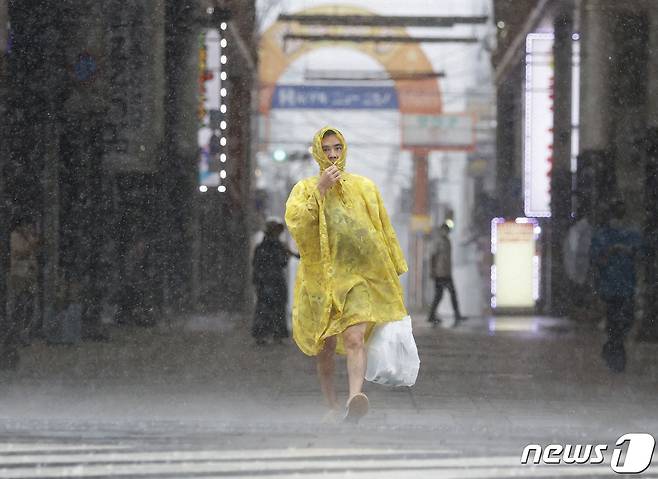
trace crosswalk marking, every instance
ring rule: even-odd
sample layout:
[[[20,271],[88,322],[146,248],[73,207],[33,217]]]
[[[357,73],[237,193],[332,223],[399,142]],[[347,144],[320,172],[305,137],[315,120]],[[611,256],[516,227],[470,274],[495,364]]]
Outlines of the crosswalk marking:
[[[435,458],[455,451],[430,449],[426,450],[364,449],[311,449],[285,448],[287,449],[229,450],[198,450],[188,451],[184,450],[142,451],[131,451],[91,453],[48,454],[32,455],[26,454],[16,457],[5,455],[0,450],[0,465],[5,465],[38,462],[61,462],[60,458],[69,462],[92,460],[96,462],[112,461],[124,458],[131,461],[188,460],[209,460],[213,459],[226,461],[259,460],[286,458],[327,458],[331,457],[335,458],[386,459],[393,456],[412,459],[421,458]],[[60,450],[61,446],[57,445],[50,448]],[[75,446],[67,446],[71,451],[75,451]],[[130,446],[120,446],[125,450]],[[43,452],[47,449],[38,449]]]
[[[125,449],[129,448],[131,446],[123,445],[114,445],[98,444],[94,445],[90,444],[77,444],[43,443],[0,443],[0,455],[11,453],[24,453],[56,450],[61,451],[110,450]]]
[[[135,446],[123,445],[24,444],[18,443],[0,444],[0,477],[10,479],[77,477],[83,478],[114,477],[132,478],[147,477],[168,477],[201,479],[205,477],[250,477],[261,475],[277,478],[295,476],[307,478],[351,477],[364,479],[374,477],[381,479],[404,477],[425,478],[484,479],[515,476],[522,477],[609,477],[611,471],[608,465],[592,466],[525,466],[520,464],[518,457],[504,456],[456,457],[454,451],[434,450],[297,448],[257,450],[136,450]]]

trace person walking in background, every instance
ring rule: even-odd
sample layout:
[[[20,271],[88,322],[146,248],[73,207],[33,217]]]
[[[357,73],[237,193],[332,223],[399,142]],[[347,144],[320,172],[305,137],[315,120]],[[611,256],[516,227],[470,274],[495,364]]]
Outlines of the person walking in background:
[[[346,354],[349,389],[345,418],[346,422],[357,422],[369,409],[368,397],[362,392],[367,360],[365,344],[375,325],[401,320],[407,316],[399,276],[407,271],[407,265],[377,187],[369,178],[345,172],[347,146],[343,136],[336,128],[324,127],[314,136],[312,147],[313,156],[320,168],[319,174],[299,181],[292,190],[286,204],[286,222],[302,256],[296,280],[293,313],[293,338],[304,354],[317,357],[317,370],[321,388],[330,409],[324,420],[332,421],[337,418],[341,407],[334,387],[335,353]]]
[[[454,313],[455,322],[462,320],[456,292],[452,276],[452,248],[449,236],[451,230],[449,225],[445,222],[440,226],[438,234],[432,245],[432,252],[430,264],[430,273],[435,285],[435,293],[433,302],[430,309],[428,320],[430,323],[435,324],[441,321],[437,316],[436,311],[442,299],[444,287],[448,289],[450,296]]]
[[[597,291],[607,308],[606,320],[607,340],[602,349],[602,357],[612,372],[623,372],[626,364],[624,340],[631,328],[634,318],[634,301],[636,286],[635,260],[642,247],[642,239],[640,234],[624,225],[625,205],[620,199],[611,202],[608,222],[594,232],[590,251],[593,264],[598,270],[598,286]]]
[[[32,332],[37,286],[38,263],[37,259],[40,243],[36,231],[34,223],[27,218],[23,217],[18,219],[16,226],[10,237],[10,270],[11,314],[13,318],[13,322],[19,336],[19,340],[24,344],[29,343]]]
[[[578,319],[586,319],[590,318],[600,320],[600,313],[596,307],[599,303],[595,294],[595,283],[594,279],[599,271],[592,267],[591,251],[593,228],[590,216],[586,208],[580,207],[578,213],[578,220],[571,225],[563,241],[563,262],[565,274],[570,282],[569,286],[572,293],[569,303],[570,309],[569,316]]]
[[[290,256],[300,257],[294,253],[279,239],[284,230],[283,221],[277,218],[269,218],[266,222],[263,241],[255,248],[252,264],[252,280],[256,290],[257,301],[252,329],[252,334],[258,345],[264,345],[268,337],[272,336],[275,342],[281,343],[283,339],[289,337],[286,321],[286,311],[288,292],[285,271]]]
[[[18,348],[20,344],[27,345],[30,341],[36,296],[38,267],[37,256],[40,244],[33,222],[25,217],[19,217],[15,223],[15,227],[10,235],[9,309],[7,317],[0,333],[0,361],[2,367],[9,369],[14,369],[18,366],[19,358]]]

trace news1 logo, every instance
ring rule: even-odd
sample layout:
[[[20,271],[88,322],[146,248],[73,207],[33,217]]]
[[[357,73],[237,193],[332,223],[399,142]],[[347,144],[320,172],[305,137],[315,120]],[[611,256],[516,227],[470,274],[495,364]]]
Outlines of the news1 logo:
[[[528,464],[532,452],[532,464],[602,464],[605,459],[605,452],[609,450],[606,444],[590,445],[569,445],[551,444],[544,447],[534,444],[525,446],[521,456],[521,464]],[[622,474],[635,474],[644,472],[650,466],[655,446],[655,440],[652,435],[645,433],[627,433],[617,439],[616,446],[612,451],[610,466],[614,472]],[[625,456],[621,457],[625,449]]]

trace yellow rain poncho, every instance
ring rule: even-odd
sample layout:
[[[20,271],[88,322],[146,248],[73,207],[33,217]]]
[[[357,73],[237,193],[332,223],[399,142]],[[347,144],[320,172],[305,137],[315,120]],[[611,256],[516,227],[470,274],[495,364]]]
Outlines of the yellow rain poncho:
[[[368,321],[367,337],[375,324],[399,320],[408,314],[403,302],[403,293],[398,276],[407,271],[407,265],[377,187],[368,178],[344,172],[347,146],[341,133],[334,128],[324,127],[314,138],[312,150],[321,172],[332,164],[322,150],[322,137],[329,130],[335,132],[343,146],[342,155],[336,163],[341,172],[341,179],[322,197],[317,187],[320,175],[299,181],[293,188],[287,201],[285,219],[290,232],[298,247],[301,257],[295,285],[293,311],[293,339],[306,355],[316,355],[322,350],[325,338],[338,335],[337,353],[345,353],[340,335],[348,326]]]

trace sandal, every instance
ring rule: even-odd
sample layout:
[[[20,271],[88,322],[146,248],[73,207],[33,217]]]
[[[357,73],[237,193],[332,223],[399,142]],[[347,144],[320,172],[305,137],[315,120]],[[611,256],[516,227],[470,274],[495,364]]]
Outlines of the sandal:
[[[369,401],[366,395],[362,393],[357,393],[349,400],[347,404],[345,417],[343,422],[349,423],[356,424],[361,418],[367,414],[369,406]]]

